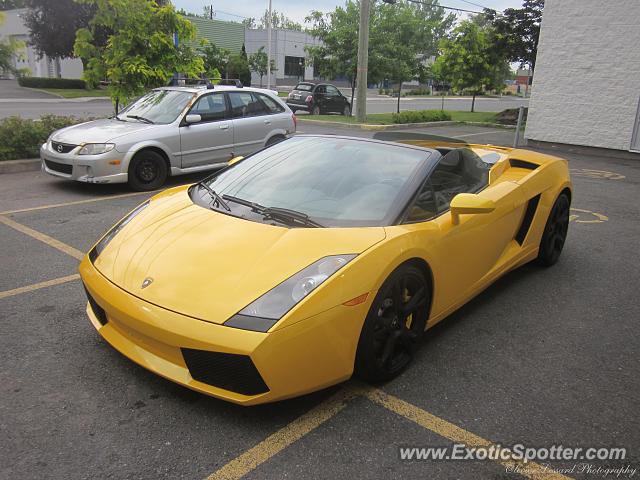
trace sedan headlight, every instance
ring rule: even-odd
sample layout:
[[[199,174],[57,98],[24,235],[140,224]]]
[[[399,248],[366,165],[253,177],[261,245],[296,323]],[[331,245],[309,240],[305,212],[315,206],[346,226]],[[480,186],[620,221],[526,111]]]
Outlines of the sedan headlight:
[[[97,155],[106,153],[114,149],[115,144],[109,143],[88,143],[83,145],[77,154],[80,155]]]
[[[270,328],[291,309],[336,272],[357,256],[353,253],[345,255],[336,255],[324,257],[295,274],[263,295],[225,322],[224,325],[241,329],[265,332]]]
[[[100,254],[117,234],[137,215],[145,208],[149,205],[149,199],[134,209],[111,229],[94,247],[89,253],[90,262],[94,262]]]

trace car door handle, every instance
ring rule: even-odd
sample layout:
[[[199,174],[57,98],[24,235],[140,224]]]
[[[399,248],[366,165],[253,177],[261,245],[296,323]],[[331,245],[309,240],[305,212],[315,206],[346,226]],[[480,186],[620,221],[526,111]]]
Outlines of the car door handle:
[[[269,120],[264,120],[264,124],[269,125],[271,124],[271,121]]]
[[[228,124],[224,124],[219,126],[219,128],[222,130],[226,130],[230,127],[229,126]]]

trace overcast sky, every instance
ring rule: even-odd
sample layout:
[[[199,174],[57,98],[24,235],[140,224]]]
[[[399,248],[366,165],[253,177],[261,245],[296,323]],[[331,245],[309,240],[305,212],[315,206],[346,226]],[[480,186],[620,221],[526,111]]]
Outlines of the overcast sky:
[[[261,17],[268,5],[268,0],[172,0],[177,9],[184,8],[187,12],[202,13],[204,6],[213,4],[216,18],[223,20],[240,20],[244,17]],[[311,2],[300,0],[272,0],[273,9],[278,11],[299,22],[303,22],[305,16],[312,10],[332,11],[336,6],[345,4],[344,0],[315,0]],[[440,0],[441,5],[472,10],[481,10],[480,5],[499,10],[512,7],[518,8],[522,6],[522,0],[470,0],[466,2],[462,0]]]

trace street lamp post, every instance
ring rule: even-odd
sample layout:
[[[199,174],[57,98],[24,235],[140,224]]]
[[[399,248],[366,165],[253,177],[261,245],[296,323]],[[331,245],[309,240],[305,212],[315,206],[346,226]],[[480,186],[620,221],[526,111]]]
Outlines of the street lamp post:
[[[367,76],[368,66],[369,21],[370,13],[370,0],[361,0],[360,5],[360,17],[358,43],[357,83],[357,102],[356,117],[358,122],[363,123],[366,119]]]
[[[271,52],[272,18],[272,0],[269,0],[269,4],[267,24],[267,85],[267,89],[270,89],[271,85]]]

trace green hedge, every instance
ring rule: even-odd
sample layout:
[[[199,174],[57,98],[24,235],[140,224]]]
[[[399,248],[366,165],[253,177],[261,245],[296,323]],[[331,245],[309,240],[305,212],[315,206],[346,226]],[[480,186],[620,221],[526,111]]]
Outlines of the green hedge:
[[[447,112],[439,110],[420,110],[416,111],[403,111],[399,113],[394,113],[392,116],[393,122],[397,124],[416,123],[444,121],[448,121],[452,119],[451,115]]]
[[[52,132],[61,128],[88,120],[74,117],[47,115],[38,120],[25,119],[18,117],[11,117],[0,120],[0,160],[4,160],[34,158],[39,156],[39,148],[47,139]]]
[[[86,82],[81,79],[51,78],[42,77],[19,77],[18,80],[19,85],[23,87],[36,88],[68,89],[86,89]]]

